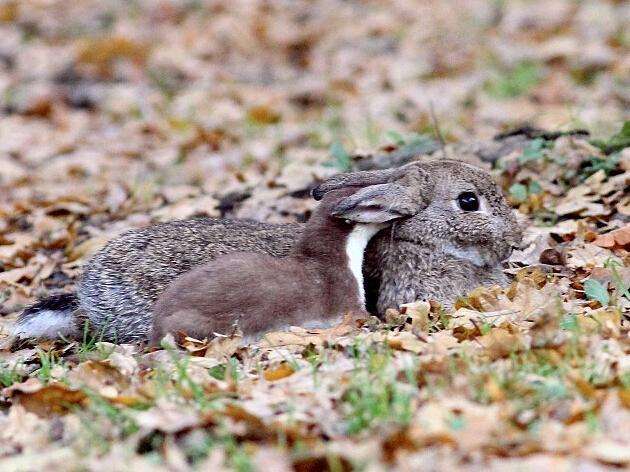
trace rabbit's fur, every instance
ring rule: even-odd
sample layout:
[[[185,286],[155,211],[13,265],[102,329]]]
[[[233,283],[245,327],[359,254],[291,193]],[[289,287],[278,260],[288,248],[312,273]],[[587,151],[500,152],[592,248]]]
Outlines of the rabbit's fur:
[[[500,265],[521,241],[521,228],[499,189],[486,172],[473,166],[456,161],[437,161],[423,166],[431,178],[427,184],[431,189],[428,205],[414,216],[394,225],[392,232],[378,235],[370,246],[365,266],[372,293],[377,293],[375,309],[382,314],[387,308],[418,299],[436,299],[448,308],[457,297],[480,285],[502,285],[507,281]],[[457,195],[466,191],[476,191],[481,198],[481,211],[463,212],[456,204]]]
[[[478,286],[506,282],[500,264],[521,240],[521,230],[514,215],[497,186],[486,171],[456,160],[415,162],[396,169],[358,172],[333,176],[314,190],[314,197],[319,198],[328,191],[348,186],[361,186],[396,180],[404,176],[409,166],[418,166],[424,178],[418,181],[418,198],[424,202],[418,213],[374,237],[367,248],[365,264],[367,307],[382,315],[386,308],[420,299],[434,299],[448,306],[459,296]],[[302,230],[302,225],[294,224],[277,225],[240,220],[195,219],[162,224],[144,229],[130,231],[109,243],[88,262],[77,292],[79,308],[72,311],[74,318],[88,317],[91,330],[103,334],[103,339],[126,342],[146,339],[150,330],[152,304],[175,277],[222,254],[239,251],[250,251],[285,257]],[[476,191],[481,198],[482,206],[479,212],[465,212],[458,208],[455,199],[462,190]],[[26,327],[29,322],[37,321],[40,308],[36,305],[26,310],[18,322],[16,333],[23,336],[37,335],[37,331]]]

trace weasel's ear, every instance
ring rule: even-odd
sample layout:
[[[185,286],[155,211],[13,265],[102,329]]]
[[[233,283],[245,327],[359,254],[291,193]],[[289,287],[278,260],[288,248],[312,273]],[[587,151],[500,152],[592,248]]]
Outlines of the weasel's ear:
[[[407,188],[397,183],[388,183],[369,186],[361,189],[338,202],[332,209],[332,215],[341,219],[347,219],[359,223],[381,223],[413,215],[421,209],[421,201],[415,200]]]

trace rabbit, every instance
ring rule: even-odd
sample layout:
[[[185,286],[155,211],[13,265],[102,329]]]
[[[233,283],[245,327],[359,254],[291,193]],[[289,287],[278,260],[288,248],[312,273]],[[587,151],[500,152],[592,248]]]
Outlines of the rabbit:
[[[182,332],[200,339],[212,337],[214,333],[226,334],[239,327],[246,341],[256,340],[265,332],[294,325],[328,328],[346,317],[347,321],[366,317],[362,265],[365,248],[369,240],[389,222],[413,215],[418,211],[422,200],[417,197],[418,185],[413,185],[415,168],[396,183],[379,184],[358,189],[345,187],[327,192],[292,247],[288,255],[280,258],[255,252],[236,252],[222,255],[207,263],[196,267],[174,280],[159,297],[152,310],[154,315],[150,340],[152,345],[157,345],[166,334]]]
[[[381,316],[388,308],[419,299],[434,299],[448,308],[457,297],[480,285],[504,284],[506,280],[500,264],[521,241],[521,229],[511,209],[488,172],[457,160],[444,159],[431,161],[418,161],[393,169],[352,172],[334,176],[322,182],[312,193],[317,200],[334,189],[360,187],[398,181],[412,168],[422,169],[422,178],[417,180],[419,205],[418,213],[382,231],[368,243],[364,264],[367,309]],[[87,320],[90,329],[106,341],[128,342],[147,340],[151,327],[151,307],[173,279],[194,267],[213,260],[220,255],[240,251],[249,251],[280,257],[286,256],[304,228],[301,224],[272,224],[249,221],[206,218],[171,222],[127,232],[110,242],[87,263],[76,292],[47,298],[26,309],[18,319],[14,332],[19,337],[77,337]]]

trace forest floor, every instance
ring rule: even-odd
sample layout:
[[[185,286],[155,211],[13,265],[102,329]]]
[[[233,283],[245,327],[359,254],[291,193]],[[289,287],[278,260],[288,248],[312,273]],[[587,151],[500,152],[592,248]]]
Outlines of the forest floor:
[[[469,0],[365,2],[330,0],[306,1],[59,1],[0,1],[0,470],[186,470],[190,469],[283,470],[593,470],[630,467],[630,124],[627,110],[630,100],[629,5],[614,1],[535,0],[526,2]],[[8,334],[21,308],[52,291],[73,289],[86,259],[120,232],[167,220],[200,216],[244,217],[276,222],[305,221],[316,203],[307,197],[312,184],[336,172],[376,166],[380,159],[410,151],[469,160],[490,170],[527,224],[524,249],[515,252],[505,266],[514,281],[507,287],[482,287],[459,299],[451,311],[422,301],[372,320],[354,335],[331,339],[297,328],[287,333],[271,333],[260,343],[240,348],[238,338],[180,339],[181,349],[146,352],[138,346],[109,344],[87,333],[81,342],[13,343]],[[501,138],[494,136],[525,124],[540,128]]]

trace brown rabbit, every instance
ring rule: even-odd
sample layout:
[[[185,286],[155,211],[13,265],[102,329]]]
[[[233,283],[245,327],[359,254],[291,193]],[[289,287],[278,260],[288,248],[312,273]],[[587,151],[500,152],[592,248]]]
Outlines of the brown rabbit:
[[[265,332],[294,325],[309,327],[328,327],[338,322],[345,313],[357,318],[366,314],[362,267],[364,250],[369,240],[390,221],[412,215],[418,211],[421,199],[414,195],[414,172],[410,172],[401,182],[375,185],[359,189],[345,188],[334,190],[326,194],[287,256],[280,258],[254,252],[239,252],[220,256],[213,261],[195,268],[175,280],[159,298],[153,309],[154,316],[151,342],[156,345],[166,333],[184,332],[198,338],[210,337],[215,333],[229,333],[237,326],[247,339],[256,338]]]

